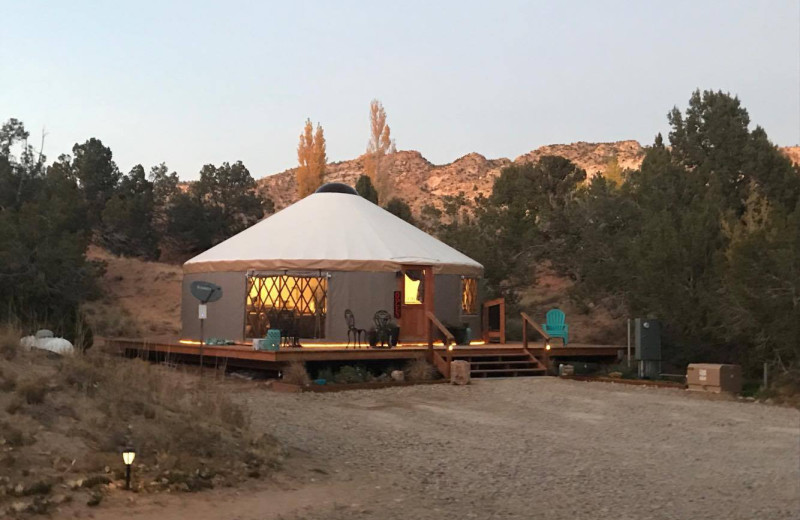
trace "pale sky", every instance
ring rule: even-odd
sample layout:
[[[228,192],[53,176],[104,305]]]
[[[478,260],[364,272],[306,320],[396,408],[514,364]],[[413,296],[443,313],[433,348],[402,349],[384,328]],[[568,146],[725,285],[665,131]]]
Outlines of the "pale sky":
[[[796,0],[749,1],[585,2],[424,1],[420,2],[166,2],[0,1],[0,119],[21,118],[37,143],[43,128],[47,133],[44,152],[51,161],[92,136],[111,146],[116,162],[125,173],[138,162],[148,167],[164,161],[184,179],[195,179],[203,164],[242,160],[256,178],[295,166],[298,136],[307,117],[324,125],[330,162],[354,158],[364,151],[368,137],[368,104],[373,97],[383,101],[398,149],[416,149],[435,164],[448,163],[469,152],[513,158],[544,144],[631,139],[650,145],[656,132],[667,132],[666,113],[675,105],[684,109],[694,88],[728,91],[739,96],[755,124],[763,125],[776,145],[800,144],[800,2]]]

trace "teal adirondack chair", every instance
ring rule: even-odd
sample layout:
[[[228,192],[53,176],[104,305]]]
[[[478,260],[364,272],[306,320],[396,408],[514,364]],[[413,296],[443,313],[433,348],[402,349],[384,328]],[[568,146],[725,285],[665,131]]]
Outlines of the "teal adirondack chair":
[[[546,323],[542,324],[542,327],[547,334],[552,337],[559,337],[563,339],[563,343],[566,347],[568,343],[568,332],[569,328],[567,323],[565,321],[565,313],[559,309],[555,308],[546,313]]]

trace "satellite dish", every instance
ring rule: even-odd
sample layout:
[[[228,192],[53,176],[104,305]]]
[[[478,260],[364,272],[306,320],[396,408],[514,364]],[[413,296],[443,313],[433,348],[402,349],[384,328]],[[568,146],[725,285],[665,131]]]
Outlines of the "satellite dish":
[[[190,290],[193,296],[199,300],[203,304],[218,301],[222,296],[222,288],[215,284],[203,281],[195,281],[191,283]]]

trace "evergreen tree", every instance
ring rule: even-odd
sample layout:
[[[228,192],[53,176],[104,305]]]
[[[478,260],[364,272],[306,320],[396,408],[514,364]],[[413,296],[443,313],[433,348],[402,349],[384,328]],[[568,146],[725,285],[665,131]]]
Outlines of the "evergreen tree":
[[[92,138],[81,144],[74,144],[73,149],[73,159],[72,168],[82,190],[88,206],[89,218],[93,226],[99,225],[101,216],[107,202],[114,194],[121,176],[120,172],[112,159],[113,155],[111,149],[105,146],[99,139]]]
[[[17,159],[12,153],[13,148],[28,136],[22,123],[13,124],[14,131],[2,136],[0,150],[0,178],[4,182],[15,181],[16,192],[2,191],[3,204],[0,208],[0,278],[5,288],[0,293],[0,307],[3,318],[14,316],[24,324],[46,323],[56,332],[72,340],[79,303],[94,294],[95,268],[86,262],[85,253],[88,245],[87,214],[84,199],[67,160],[63,157],[45,172],[42,157],[30,161],[30,150],[25,144],[22,159]]]
[[[238,161],[232,165],[226,162],[220,166],[206,165],[201,169],[199,180],[191,185],[187,192],[177,194],[167,212],[167,239],[174,248],[187,254],[193,254],[205,250],[254,224],[263,217],[266,204],[258,195],[255,182],[242,162]]]
[[[154,192],[153,183],[146,178],[144,168],[137,164],[130,173],[122,178],[116,192],[106,204],[102,217],[102,228],[101,239],[104,246],[114,254],[142,257],[151,261],[159,257],[158,236],[153,226],[154,220]]]
[[[413,224],[414,222],[413,216],[410,207],[401,198],[393,197],[386,205],[384,209],[409,223]]]
[[[378,204],[379,196],[378,198],[378,193],[373,184],[369,176],[365,175],[361,175],[358,180],[355,187],[356,191],[364,198],[375,204]]]
[[[179,184],[179,180],[176,172],[170,172],[166,164],[162,163],[151,168],[148,178],[152,185],[153,201],[153,227],[156,233],[159,237],[163,237],[166,233],[167,229],[167,220],[168,210],[173,203],[176,196],[180,193]]]

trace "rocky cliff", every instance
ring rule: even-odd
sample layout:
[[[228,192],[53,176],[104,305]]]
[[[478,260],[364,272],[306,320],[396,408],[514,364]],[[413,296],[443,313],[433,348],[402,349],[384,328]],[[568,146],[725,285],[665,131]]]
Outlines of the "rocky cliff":
[[[441,209],[441,199],[445,196],[455,196],[462,191],[469,201],[479,194],[486,196],[490,194],[494,179],[499,175],[502,168],[510,164],[536,160],[545,155],[557,155],[565,157],[587,171],[589,177],[605,170],[609,161],[615,156],[622,169],[635,169],[640,166],[646,151],[635,139],[608,143],[591,143],[583,142],[548,145],[535,149],[512,160],[506,158],[490,159],[476,153],[470,153],[446,165],[434,165],[416,151],[399,151],[388,156],[384,160],[393,181],[393,195],[401,198],[408,203],[414,213],[418,214],[424,205],[431,204]],[[295,168],[259,179],[258,184],[260,192],[274,201],[277,211],[297,200]],[[354,186],[359,176],[364,173],[363,156],[356,159],[328,164],[326,180],[330,182],[341,182]],[[800,164],[800,146],[781,148],[796,164]]]

